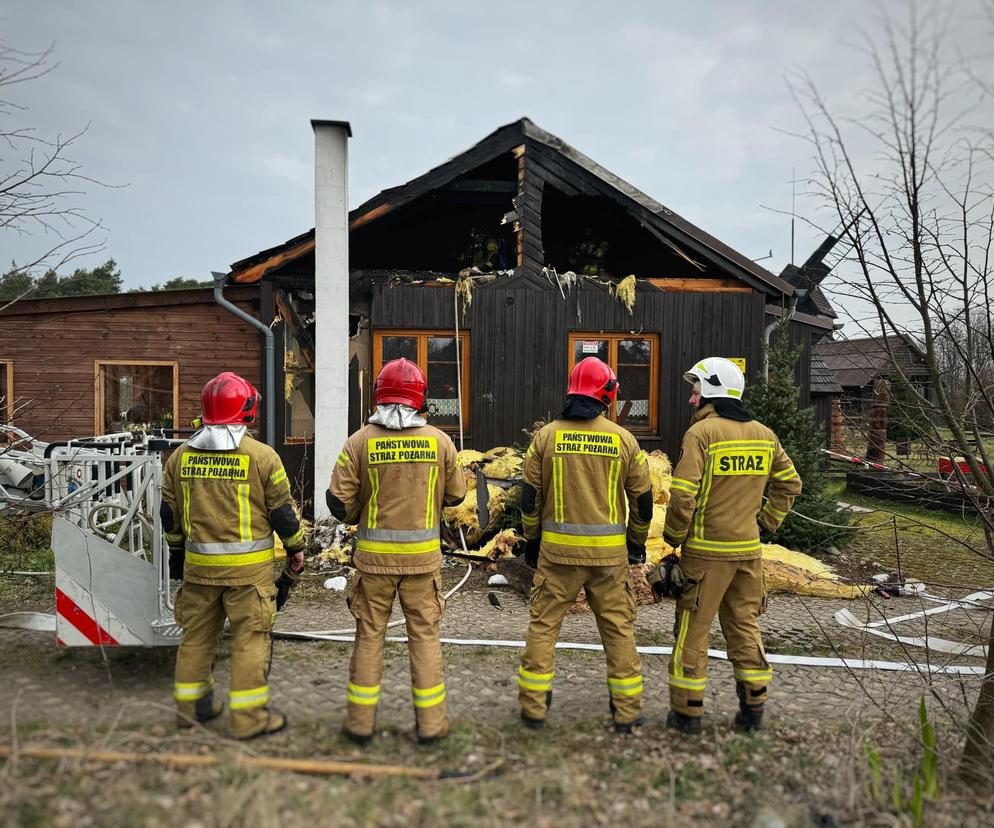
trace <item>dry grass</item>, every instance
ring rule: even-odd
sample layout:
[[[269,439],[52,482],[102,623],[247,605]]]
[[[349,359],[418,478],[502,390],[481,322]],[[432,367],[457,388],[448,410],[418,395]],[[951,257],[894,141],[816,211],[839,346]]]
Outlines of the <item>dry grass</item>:
[[[917,747],[896,735],[848,723],[795,727],[776,724],[762,736],[732,734],[722,723],[708,728],[700,739],[676,739],[657,730],[638,737],[618,737],[607,731],[602,721],[550,726],[537,735],[513,725],[492,726],[481,722],[457,727],[450,740],[437,748],[417,748],[406,734],[388,731],[362,752],[343,741],[327,724],[294,734],[292,755],[438,767],[467,772],[501,761],[496,775],[475,782],[329,779],[242,770],[229,766],[184,772],[147,766],[103,766],[90,763],[17,761],[0,769],[0,822],[17,826],[141,825],[264,826],[327,825],[368,826],[531,824],[541,826],[624,824],[705,825],[747,824],[761,807],[771,808],[789,825],[898,824],[866,797],[862,739],[871,732],[888,769],[899,767],[908,775]],[[118,731],[90,743],[112,748],[234,752],[247,749],[204,733],[181,737],[161,732]],[[952,790],[929,810],[929,824],[982,824],[994,814],[994,802]],[[20,733],[21,741],[78,745],[81,738],[69,732]],[[253,743],[254,751],[289,753]]]

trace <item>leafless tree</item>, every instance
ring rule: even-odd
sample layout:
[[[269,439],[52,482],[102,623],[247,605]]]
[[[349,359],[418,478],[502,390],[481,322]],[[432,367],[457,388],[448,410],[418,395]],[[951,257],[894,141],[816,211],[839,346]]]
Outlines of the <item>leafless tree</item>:
[[[0,238],[31,236],[39,239],[35,252],[10,272],[30,275],[40,270],[55,269],[78,257],[99,251],[104,247],[99,235],[102,226],[99,220],[87,215],[81,206],[87,185],[100,184],[83,174],[79,164],[70,157],[73,146],[86,133],[86,128],[67,136],[44,137],[35,129],[22,123],[27,117],[28,107],[19,101],[24,86],[40,79],[58,67],[53,61],[54,45],[40,52],[23,51],[0,42]]]
[[[934,452],[962,456],[970,473],[959,473],[959,488],[976,510],[981,531],[975,551],[989,559],[994,557],[994,515],[987,506],[994,495],[994,467],[990,447],[991,413],[994,409],[994,303],[994,132],[990,127],[992,89],[984,83],[991,75],[985,56],[963,55],[949,31],[969,13],[974,27],[989,24],[994,35],[994,3],[984,0],[969,9],[961,3],[927,5],[911,2],[901,20],[884,16],[878,37],[864,37],[862,47],[872,69],[873,84],[865,99],[850,101],[842,114],[807,76],[794,77],[791,85],[806,122],[802,137],[810,144],[815,167],[809,185],[829,228],[840,227],[849,256],[836,269],[843,292],[869,311],[860,321],[869,332],[879,334],[890,356],[892,377],[907,381],[892,345],[903,340],[927,369],[931,394],[908,382],[913,403],[928,414],[932,427],[923,430]],[[961,770],[967,777],[989,779],[994,765],[994,629],[992,625],[986,673],[967,731]]]

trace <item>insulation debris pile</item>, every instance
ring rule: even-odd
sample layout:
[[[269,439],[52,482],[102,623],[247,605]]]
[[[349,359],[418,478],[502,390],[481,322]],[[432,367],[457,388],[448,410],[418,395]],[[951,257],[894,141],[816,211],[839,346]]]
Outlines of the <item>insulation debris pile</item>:
[[[467,480],[467,496],[459,506],[443,509],[445,523],[442,534],[445,547],[457,554],[495,562],[513,557],[524,543],[520,511],[520,483],[524,458],[523,449],[503,446],[484,452],[468,449],[458,452],[458,461]],[[768,591],[818,597],[853,599],[867,593],[870,587],[844,583],[829,565],[808,555],[774,544],[763,544],[763,566]],[[646,545],[647,565],[632,567],[640,605],[653,599],[644,578],[646,572],[674,551],[662,538],[672,481],[672,465],[666,454],[658,450],[647,454],[653,494],[653,514]],[[322,550],[318,557],[319,564],[326,568],[349,562],[356,527],[337,524],[322,524],[314,528],[314,539]],[[486,479],[488,521],[482,528],[479,519],[477,474]]]

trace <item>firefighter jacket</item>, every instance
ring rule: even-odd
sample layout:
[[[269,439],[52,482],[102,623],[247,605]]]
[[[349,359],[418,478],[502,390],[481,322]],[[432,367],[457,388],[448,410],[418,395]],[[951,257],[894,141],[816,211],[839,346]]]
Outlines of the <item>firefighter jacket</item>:
[[[761,557],[760,526],[772,532],[778,528],[801,490],[801,480],[775,434],[766,426],[756,421],[742,422],[718,416],[713,405],[705,405],[695,415],[683,441],[680,458],[674,471],[663,539],[673,547],[682,546],[684,551],[703,558],[727,560],[745,560]],[[761,502],[768,485],[768,499],[765,505]]]
[[[345,523],[358,523],[354,561],[359,572],[396,575],[423,574],[437,571],[441,561],[440,530],[442,506],[458,505],[466,495],[465,475],[457,463],[455,446],[445,433],[429,425],[396,430],[369,424],[350,436],[336,462],[329,489],[330,494],[342,504]]]
[[[531,496],[526,486],[522,501],[522,518],[525,537],[530,540],[541,537],[540,554],[551,563],[586,566],[613,566],[627,563],[627,540],[644,546],[651,520],[651,494],[641,499],[649,505],[648,513],[640,515],[638,499],[652,489],[646,456],[631,433],[602,416],[587,420],[558,419],[545,426],[536,434],[526,455],[523,470],[525,483],[534,488],[534,504],[527,502]]]
[[[294,508],[288,478],[278,455],[272,448],[244,434],[234,450],[197,450],[184,443],[168,459],[165,466],[162,493],[162,520],[170,546],[185,545],[184,580],[207,585],[271,585],[274,580],[274,528],[278,531],[287,550],[301,550],[304,545],[304,533]]]

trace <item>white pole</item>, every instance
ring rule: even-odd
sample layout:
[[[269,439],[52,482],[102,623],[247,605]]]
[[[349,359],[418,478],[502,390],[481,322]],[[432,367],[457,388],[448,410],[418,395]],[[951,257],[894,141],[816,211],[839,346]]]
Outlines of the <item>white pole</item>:
[[[328,515],[325,496],[337,456],[348,435],[349,266],[348,243],[348,192],[347,171],[349,124],[343,121],[311,120],[315,141],[315,380],[314,511],[316,521]]]

